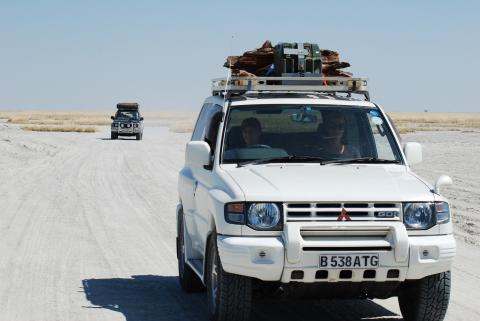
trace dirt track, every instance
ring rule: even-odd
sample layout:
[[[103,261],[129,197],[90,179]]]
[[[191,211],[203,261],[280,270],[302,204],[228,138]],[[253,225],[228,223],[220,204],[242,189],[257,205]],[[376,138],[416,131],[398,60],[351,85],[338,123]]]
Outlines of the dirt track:
[[[175,223],[174,212],[177,199],[176,184],[178,170],[183,162],[184,146],[189,135],[171,133],[167,129],[147,124],[143,141],[126,140],[110,141],[106,130],[97,134],[43,133],[26,132],[0,124],[0,321],[126,320],[131,321],[162,320],[206,320],[206,300],[204,294],[185,295],[177,284],[177,267],[175,255]],[[339,301],[264,303],[255,312],[255,320],[347,320],[399,320],[398,307],[394,298],[386,301]],[[480,252],[478,246],[464,243],[463,234],[459,234],[459,251],[453,273],[453,292],[447,320],[480,320],[479,274]],[[471,205],[478,213],[478,177],[472,192],[477,198]],[[469,134],[468,140],[479,141],[480,134]],[[428,144],[424,158],[430,157]]]

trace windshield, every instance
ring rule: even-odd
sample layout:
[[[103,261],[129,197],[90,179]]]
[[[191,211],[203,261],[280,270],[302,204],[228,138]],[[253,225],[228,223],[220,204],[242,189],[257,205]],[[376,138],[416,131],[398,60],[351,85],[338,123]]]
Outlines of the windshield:
[[[330,160],[365,159],[394,161],[399,162],[401,158],[397,145],[387,124],[381,113],[375,108],[335,106],[305,105],[251,105],[245,106],[231,107],[227,118],[223,146],[223,163],[244,163],[249,161],[275,159],[290,161],[321,160],[326,161]]]
[[[127,119],[138,120],[139,118],[139,112],[137,111],[125,111],[118,110],[115,116],[115,118],[122,118]]]

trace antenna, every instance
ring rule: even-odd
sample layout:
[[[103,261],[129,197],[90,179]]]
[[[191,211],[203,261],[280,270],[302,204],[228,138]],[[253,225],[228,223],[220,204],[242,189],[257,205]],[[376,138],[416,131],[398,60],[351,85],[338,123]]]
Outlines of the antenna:
[[[226,98],[227,96],[228,86],[232,73],[232,68],[231,70],[232,65],[231,63],[231,59],[229,59],[229,66],[226,80],[225,84],[224,95],[223,94],[224,98],[223,104],[225,107]],[[230,40],[230,44],[229,48],[230,54],[232,51],[232,44],[234,36],[232,35]]]

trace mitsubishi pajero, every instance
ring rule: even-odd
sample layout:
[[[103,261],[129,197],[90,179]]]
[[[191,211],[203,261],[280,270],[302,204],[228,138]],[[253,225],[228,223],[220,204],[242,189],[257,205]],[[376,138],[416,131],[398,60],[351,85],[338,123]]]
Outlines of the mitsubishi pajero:
[[[211,320],[248,320],[257,294],[277,296],[284,298],[382,298],[397,297],[405,321],[431,321],[444,319],[449,301],[451,264],[456,250],[449,203],[440,193],[440,186],[452,183],[448,176],[441,175],[433,187],[409,168],[423,159],[419,143],[402,143],[390,119],[380,106],[369,101],[366,80],[361,78],[331,78],[327,79],[307,78],[288,84],[293,79],[257,78],[248,79],[218,79],[213,82],[213,95],[205,100],[191,138],[186,147],[185,164],[179,173],[177,217],[177,251],[180,286],[187,291],[197,291],[205,288]],[[366,99],[353,99],[356,94],[364,95]]]

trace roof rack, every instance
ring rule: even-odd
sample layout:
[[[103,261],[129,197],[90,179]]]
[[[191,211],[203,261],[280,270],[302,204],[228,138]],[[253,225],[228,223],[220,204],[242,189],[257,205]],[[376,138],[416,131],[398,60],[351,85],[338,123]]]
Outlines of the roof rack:
[[[268,92],[273,93],[278,92],[285,93],[292,92],[296,93],[300,92],[317,93],[324,93],[336,95],[338,93],[346,93],[348,97],[352,94],[359,94],[364,96],[366,101],[370,101],[366,78],[325,77],[232,77],[230,78],[217,78],[212,80],[212,95],[221,95],[244,94],[248,92]]]

